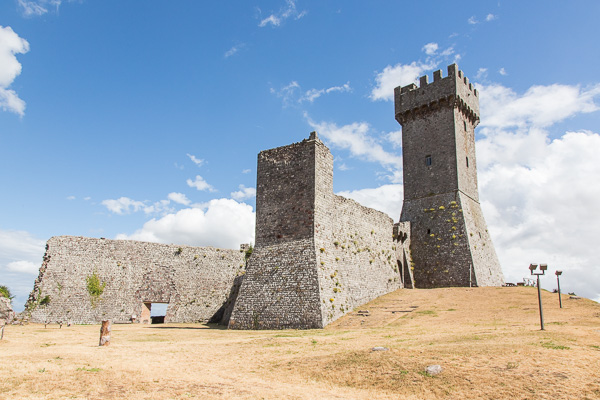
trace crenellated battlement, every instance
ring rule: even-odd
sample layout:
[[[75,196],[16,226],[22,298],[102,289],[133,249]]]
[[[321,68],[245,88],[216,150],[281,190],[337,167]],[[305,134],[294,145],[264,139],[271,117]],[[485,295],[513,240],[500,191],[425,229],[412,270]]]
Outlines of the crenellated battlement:
[[[396,120],[401,124],[408,120],[418,117],[442,107],[457,107],[476,126],[479,121],[479,94],[456,64],[452,64],[447,67],[448,77],[442,77],[442,70],[433,71],[433,82],[430,83],[427,74],[419,79],[419,87],[413,83],[402,87],[397,87],[394,91]]]

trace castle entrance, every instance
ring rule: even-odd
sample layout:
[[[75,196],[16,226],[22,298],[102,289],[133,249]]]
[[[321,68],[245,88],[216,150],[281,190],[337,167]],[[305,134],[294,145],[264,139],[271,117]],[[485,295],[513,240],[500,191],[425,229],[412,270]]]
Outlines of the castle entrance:
[[[142,306],[142,311],[140,321],[143,324],[157,324],[164,323],[169,303],[158,303],[144,302]]]

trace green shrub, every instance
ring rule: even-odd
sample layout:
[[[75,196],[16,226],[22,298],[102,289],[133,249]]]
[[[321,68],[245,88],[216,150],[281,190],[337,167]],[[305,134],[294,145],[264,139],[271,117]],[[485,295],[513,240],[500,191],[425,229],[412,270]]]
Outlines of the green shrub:
[[[39,304],[43,306],[49,304],[50,302],[50,297],[51,296],[47,295],[45,297],[40,300]]]
[[[100,278],[96,272],[86,278],[87,288],[89,295],[90,293],[92,305],[96,306],[95,305],[98,300],[100,300],[100,296],[101,296],[106,286],[106,282],[101,282]]]
[[[15,298],[14,297],[7,286],[0,286],[0,297],[5,297],[9,299]]]
[[[248,260],[252,254],[253,252],[253,247],[251,244],[245,252],[245,260]]]

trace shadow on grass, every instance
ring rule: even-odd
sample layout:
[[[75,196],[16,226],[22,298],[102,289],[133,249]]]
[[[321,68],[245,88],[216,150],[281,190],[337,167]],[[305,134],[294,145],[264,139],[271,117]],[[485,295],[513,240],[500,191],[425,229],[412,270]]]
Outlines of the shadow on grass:
[[[208,329],[213,330],[227,330],[227,326],[216,324],[211,323],[209,324],[200,324],[200,326],[172,326],[161,324],[157,324],[149,325],[145,328],[154,329],[175,329],[198,330]]]

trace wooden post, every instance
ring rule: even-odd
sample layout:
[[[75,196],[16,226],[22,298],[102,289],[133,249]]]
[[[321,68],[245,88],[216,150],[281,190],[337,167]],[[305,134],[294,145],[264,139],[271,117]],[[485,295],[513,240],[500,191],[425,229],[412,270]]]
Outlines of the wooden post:
[[[110,344],[110,340],[111,324],[110,320],[106,320],[108,321],[102,321],[102,323],[100,333],[100,337],[99,346],[107,346]]]

